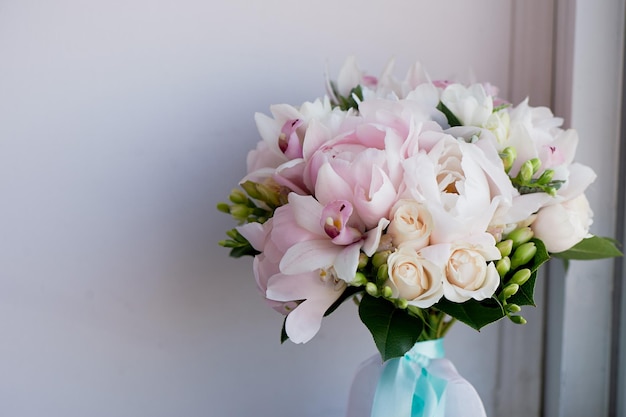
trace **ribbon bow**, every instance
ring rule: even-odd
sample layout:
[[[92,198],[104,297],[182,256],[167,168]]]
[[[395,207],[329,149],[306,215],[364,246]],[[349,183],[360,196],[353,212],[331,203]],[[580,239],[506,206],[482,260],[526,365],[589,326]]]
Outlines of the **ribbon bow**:
[[[386,362],[376,388],[372,410],[371,417],[405,416],[410,417],[443,417],[445,412],[445,394],[447,381],[429,372],[430,360],[444,357],[443,339],[429,341],[419,342],[401,358],[393,358]]]

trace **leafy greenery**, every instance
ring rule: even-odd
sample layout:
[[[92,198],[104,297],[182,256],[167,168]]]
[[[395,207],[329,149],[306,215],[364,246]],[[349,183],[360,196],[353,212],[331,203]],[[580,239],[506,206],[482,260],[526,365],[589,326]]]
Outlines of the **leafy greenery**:
[[[622,252],[617,247],[618,243],[614,240],[606,237],[593,236],[593,237],[586,238],[568,250],[563,252],[551,254],[555,257],[567,260],[592,260],[623,256]]]
[[[363,93],[361,85],[354,87],[347,96],[342,96],[338,91],[336,87],[335,83],[331,82],[331,86],[333,93],[338,100],[332,104],[339,107],[341,110],[346,111],[350,109],[358,110],[359,104],[363,99]]]
[[[394,357],[398,357],[410,350],[417,341],[424,327],[424,322],[420,319],[409,314],[407,310],[396,308],[393,303],[383,298],[377,298],[364,293],[359,306],[359,315],[362,321],[370,331],[374,339],[374,341],[384,361]]]

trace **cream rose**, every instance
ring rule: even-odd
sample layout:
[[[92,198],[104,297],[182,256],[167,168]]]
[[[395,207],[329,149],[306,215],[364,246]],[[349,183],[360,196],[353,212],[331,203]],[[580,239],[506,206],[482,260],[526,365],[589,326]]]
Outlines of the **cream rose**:
[[[387,234],[391,236],[394,246],[399,247],[408,247],[416,251],[426,247],[429,243],[429,238],[433,227],[433,223],[431,215],[424,205],[414,200],[404,199],[399,201],[392,207],[391,214],[391,221],[387,229]]]
[[[499,251],[495,246],[487,247],[466,243],[454,245],[445,268],[445,278],[443,284],[445,298],[453,302],[461,303],[470,299],[481,300],[491,297],[499,286],[500,278],[493,262],[488,261],[501,258]]]
[[[566,250],[578,243],[589,234],[589,229],[592,222],[592,218],[593,214],[587,199],[583,193],[577,197],[559,204],[550,205],[543,208],[538,212],[535,220],[531,225],[532,230],[537,238],[543,241],[548,251],[552,253],[558,253]]]
[[[433,262],[425,258],[414,250],[408,247],[403,247],[390,254],[387,261],[389,278],[387,284],[392,288],[392,296],[396,298],[403,298],[407,300],[409,304],[422,308],[426,308],[431,306],[437,302],[443,295],[443,273],[442,268]]]

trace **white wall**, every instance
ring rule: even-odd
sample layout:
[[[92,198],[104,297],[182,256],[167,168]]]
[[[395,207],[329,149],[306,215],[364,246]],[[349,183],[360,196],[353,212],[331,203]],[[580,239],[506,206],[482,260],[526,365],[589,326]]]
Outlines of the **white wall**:
[[[417,58],[438,78],[465,76],[470,68],[479,78],[501,86],[505,97],[509,83],[511,1],[463,0],[432,2],[427,0],[290,2],[286,0],[156,1],[3,0],[0,4],[0,416],[304,416],[342,416],[352,375],[358,363],[374,352],[374,344],[349,303],[325,321],[320,334],[308,345],[278,344],[282,318],[264,306],[255,289],[249,261],[234,261],[216,243],[233,223],[214,209],[244,174],[245,153],[258,139],[252,115],[278,102],[300,103],[323,93],[323,71],[327,62],[333,74],[348,54],[357,54],[363,68],[376,72],[394,55],[402,72]],[[479,333],[457,326],[450,335],[446,349],[463,374],[476,385],[491,413],[498,382],[495,371],[500,324]]]

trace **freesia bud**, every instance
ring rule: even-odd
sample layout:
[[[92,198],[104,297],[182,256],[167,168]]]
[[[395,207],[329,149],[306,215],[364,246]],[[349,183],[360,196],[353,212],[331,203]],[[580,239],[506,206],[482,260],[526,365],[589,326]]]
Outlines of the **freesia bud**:
[[[510,319],[513,323],[520,324],[522,325],[527,323],[526,319],[525,319],[521,316],[515,315],[511,315],[513,316],[509,316]]]
[[[391,298],[393,294],[391,287],[387,286],[385,286],[382,291],[382,296],[386,298]]]
[[[378,268],[377,273],[377,282],[381,283],[381,284],[387,281],[389,277],[388,273],[389,269],[388,265],[387,264],[383,264]]]
[[[500,252],[502,257],[504,257],[509,256],[512,250],[513,246],[513,241],[510,239],[506,239],[508,240],[504,240],[497,243],[496,246]]]
[[[244,192],[238,189],[233,189],[229,197],[229,198],[233,203],[238,204],[247,204],[248,200],[248,198]]]
[[[350,285],[355,286],[362,286],[367,284],[368,282],[367,278],[366,277],[363,273],[359,272],[357,272],[354,279],[350,284]]]
[[[358,269],[362,269],[366,267],[369,261],[369,258],[365,254],[361,252],[359,255]]]
[[[518,178],[524,183],[526,183],[530,181],[531,180],[534,173],[534,169],[533,165],[532,160],[527,160],[527,161],[523,163],[518,174]]]
[[[397,298],[396,304],[397,308],[402,309],[407,309],[408,305],[408,301],[406,299],[402,298],[398,299]]]
[[[511,264],[510,258],[507,255],[496,262],[496,269],[498,273],[501,278],[505,276],[510,270]]]
[[[506,238],[513,240],[513,248],[516,248],[521,245],[529,241],[534,235],[534,233],[530,227],[524,227],[515,230],[510,233]]]
[[[384,250],[386,251],[377,252],[373,255],[372,260],[372,264],[374,268],[378,268],[382,265],[386,264],[390,253],[391,253],[391,250]]]
[[[538,184],[545,185],[549,183],[552,179],[554,175],[554,170],[550,169],[546,169],[541,175],[538,179],[537,182]]]
[[[521,307],[519,305],[515,304],[508,304],[504,306],[506,307],[505,308],[508,313],[516,313],[521,311]]]
[[[511,279],[510,282],[518,285],[521,286],[527,282],[531,275],[531,271],[527,267],[516,272]]]
[[[502,292],[502,298],[506,300],[517,293],[519,289],[519,284],[515,284],[511,283],[513,284],[507,284],[504,288]]]
[[[239,204],[237,204],[230,207],[230,212],[235,219],[240,219],[244,220],[252,213],[250,208],[246,206]]]
[[[533,174],[537,173],[541,166],[541,160],[538,158],[534,158],[530,160],[529,160],[533,170]]]
[[[230,206],[226,203],[225,203],[222,202],[217,204],[217,209],[222,212],[230,214]]]
[[[511,147],[506,147],[500,154],[500,156],[502,160],[504,166],[505,172],[509,172],[513,165],[517,156],[516,150],[515,149]]]
[[[246,181],[240,184],[240,185],[246,192],[249,196],[255,199],[260,200],[262,199],[262,196],[258,189],[258,184],[251,181]]]
[[[520,266],[527,264],[535,255],[537,251],[537,248],[534,242],[528,242],[521,245],[516,249],[511,258],[511,268],[515,270]]]
[[[377,287],[376,284],[372,283],[373,282],[369,282],[365,285],[365,289],[368,294],[374,297],[378,297],[379,296],[379,292]]]

